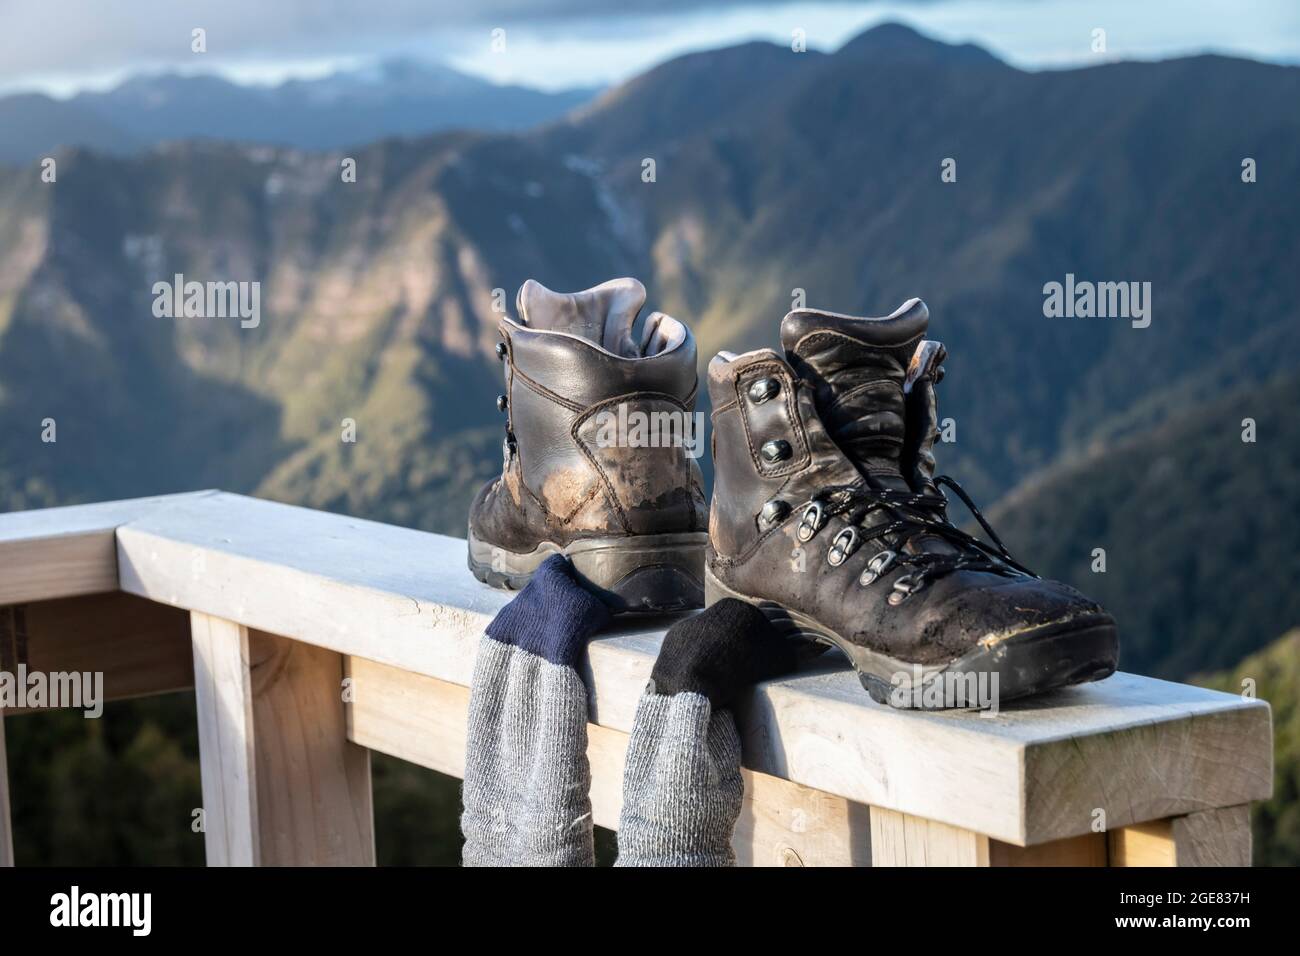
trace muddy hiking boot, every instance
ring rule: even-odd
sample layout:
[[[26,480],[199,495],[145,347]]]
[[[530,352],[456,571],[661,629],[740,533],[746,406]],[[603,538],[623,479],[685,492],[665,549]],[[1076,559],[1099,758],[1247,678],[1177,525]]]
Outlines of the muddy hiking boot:
[[[707,512],[697,460],[704,444],[694,411],[697,386],[695,341],[684,323],[657,311],[637,321],[647,296],[640,282],[624,277],[572,295],[556,293],[529,279],[517,296],[518,319],[502,318],[497,352],[504,366],[505,390],[497,405],[506,417],[503,473],[479,491],[469,516],[469,567],[478,579],[496,587],[519,589],[550,554],[565,553],[581,575],[615,611],[668,611],[703,606],[702,572],[707,536]]]
[[[901,707],[995,706],[1001,701],[1108,676],[1115,670],[1119,648],[1115,622],[1102,607],[1064,584],[1040,579],[1014,559],[956,481],[935,474],[933,447],[939,431],[934,387],[942,377],[943,346],[925,339],[929,310],[915,298],[887,317],[862,318],[802,309],[787,314],[780,327],[784,356],[770,349],[714,358],[707,373],[713,411],[715,475],[706,581],[708,603],[730,596],[754,603],[787,632],[844,651],[873,699]],[[979,521],[988,540],[967,534],[950,520],[944,488],[954,493]]]

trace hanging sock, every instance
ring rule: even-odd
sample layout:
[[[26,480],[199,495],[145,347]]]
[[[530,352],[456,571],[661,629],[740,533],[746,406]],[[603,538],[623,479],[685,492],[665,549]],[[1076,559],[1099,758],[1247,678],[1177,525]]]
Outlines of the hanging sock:
[[[594,862],[587,741],[588,699],[585,685],[575,669],[589,638],[605,626],[610,617],[608,608],[577,581],[568,559],[558,555],[545,560],[527,585],[492,621],[481,641],[472,680],[461,825],[466,840],[462,857],[465,866],[592,866]]]
[[[780,635],[756,607],[733,599],[724,599],[668,630],[648,686],[638,705],[624,773],[624,802],[618,834],[619,854],[616,866],[734,866],[733,833],[743,799],[740,738],[729,708],[752,684],[790,672],[797,664],[796,646]]]
[[[591,866],[594,862],[587,741],[588,694],[576,668],[588,640],[608,622],[609,610],[579,582],[565,557],[548,558],[521,593],[494,618],[480,646],[471,693],[462,829],[466,838],[462,861],[468,866]],[[619,836],[619,866],[728,866],[736,863],[730,842],[743,797],[740,739],[729,708],[751,684],[788,672],[796,665],[796,649],[751,605],[726,599],[691,618],[679,622],[666,634],[647,689],[639,702],[628,748]]]

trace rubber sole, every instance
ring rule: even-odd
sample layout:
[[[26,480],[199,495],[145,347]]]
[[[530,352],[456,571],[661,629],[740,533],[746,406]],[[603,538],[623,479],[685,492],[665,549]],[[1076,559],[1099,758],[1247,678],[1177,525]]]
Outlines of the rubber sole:
[[[920,665],[903,661],[852,643],[807,615],[770,601],[739,593],[725,586],[705,568],[705,601],[708,605],[728,596],[757,606],[781,633],[827,647],[837,647],[850,659],[862,685],[874,701],[900,709],[935,709],[988,708],[1001,703],[1111,676],[1118,664],[1118,631],[1113,621],[1099,614],[1043,626],[976,648],[948,664]]]
[[[689,532],[669,534],[578,539],[565,547],[546,541],[528,553],[515,553],[480,541],[469,534],[468,567],[477,579],[495,588],[518,590],[526,586],[536,568],[552,554],[565,554],[577,572],[615,613],[653,612],[664,613],[700,608],[704,602],[703,574],[708,533]]]

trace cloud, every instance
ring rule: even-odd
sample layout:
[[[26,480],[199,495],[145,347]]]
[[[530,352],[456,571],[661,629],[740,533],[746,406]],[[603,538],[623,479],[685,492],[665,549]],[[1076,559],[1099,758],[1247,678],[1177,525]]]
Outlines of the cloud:
[[[314,76],[381,57],[402,56],[445,61],[483,77],[546,88],[611,83],[678,53],[761,38],[788,44],[792,24],[805,30],[810,47],[830,51],[860,30],[884,19],[899,19],[947,42],[976,42],[1015,65],[1033,68],[1096,62],[1090,48],[1092,29],[1104,25],[1113,58],[1154,58],[1210,50],[1288,63],[1300,62],[1300,4],[1293,0],[1255,0],[1250,17],[1239,15],[1240,0],[1180,0],[1176,16],[1167,5],[1118,0],[849,0],[45,0],[0,0],[0,94],[33,87],[60,95],[89,86],[103,88],[134,72],[166,68],[220,73],[240,81],[275,82],[290,76]],[[489,47],[489,31],[499,26],[508,30],[510,55],[499,56]],[[206,29],[208,53],[199,57],[189,50],[194,27]]]
[[[198,26],[206,30],[209,62],[264,58],[318,58],[371,53],[405,37],[513,26],[543,26],[574,18],[594,23],[603,17],[623,19],[640,14],[660,16],[680,12],[769,5],[780,0],[471,0],[278,0],[203,0],[181,3],[171,0],[0,0],[0,82],[24,75],[122,70],[159,64],[182,64],[195,55],[190,52],[191,31]]]

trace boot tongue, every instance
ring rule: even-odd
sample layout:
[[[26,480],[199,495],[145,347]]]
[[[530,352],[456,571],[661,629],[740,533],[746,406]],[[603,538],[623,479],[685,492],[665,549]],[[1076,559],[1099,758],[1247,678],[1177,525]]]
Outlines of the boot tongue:
[[[834,441],[862,474],[878,486],[907,491],[908,487],[900,463],[906,437],[906,416],[904,386],[909,361],[928,324],[928,310],[921,300],[912,298],[891,315],[878,318],[848,316],[808,309],[790,311],[781,324],[781,340],[791,366],[813,389],[819,417]]]
[[[531,278],[519,288],[516,304],[522,323],[537,330],[563,332],[581,337],[616,355],[624,357],[636,357],[641,354],[642,345],[633,338],[632,329],[646,298],[645,287],[635,278],[622,278],[608,281],[585,291],[569,294],[553,292]]]

